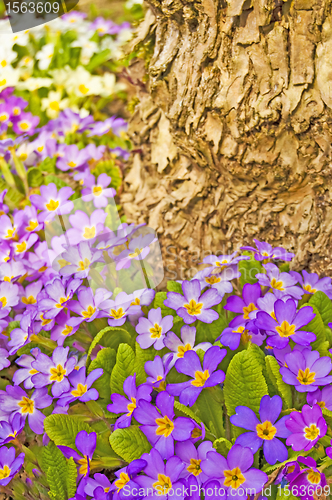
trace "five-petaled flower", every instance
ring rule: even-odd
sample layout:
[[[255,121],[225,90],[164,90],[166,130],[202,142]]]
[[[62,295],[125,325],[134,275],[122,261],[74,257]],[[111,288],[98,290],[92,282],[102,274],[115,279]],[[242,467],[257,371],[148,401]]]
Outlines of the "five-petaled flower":
[[[313,351],[310,349],[304,349],[303,351],[295,350],[285,355],[285,361],[287,365],[279,369],[284,382],[290,385],[294,385],[296,390],[299,392],[312,392],[317,391],[318,387],[327,385],[332,383],[332,378],[329,374],[332,368],[332,363],[330,358],[326,356],[320,357],[319,351]]]
[[[215,289],[210,289],[201,294],[201,289],[199,280],[195,280],[189,281],[183,281],[182,284],[183,295],[175,292],[167,292],[167,299],[163,302],[166,306],[176,310],[178,316],[182,317],[185,323],[190,324],[194,322],[197,319],[205,323],[211,323],[219,317],[218,313],[211,308],[221,302],[222,298]]]
[[[267,462],[273,465],[278,461],[282,462],[286,460],[288,456],[288,452],[286,446],[277,438],[286,438],[290,435],[290,431],[285,427],[285,422],[289,416],[284,416],[278,420],[282,407],[282,401],[280,396],[276,395],[271,398],[266,394],[261,400],[259,412],[260,419],[258,419],[255,413],[249,408],[245,406],[240,406],[236,407],[236,414],[231,416],[229,421],[234,425],[248,430],[252,432],[243,433],[237,438],[235,443],[245,447],[249,447],[254,454],[263,444],[263,451]]]
[[[318,440],[326,434],[327,430],[327,425],[325,420],[322,415],[322,411],[319,405],[315,404],[312,408],[308,405],[304,405],[301,412],[295,411],[290,414],[290,418],[285,421],[286,428],[291,431],[291,435],[287,438],[286,442],[287,446],[291,446],[294,451],[307,451],[314,447]]]

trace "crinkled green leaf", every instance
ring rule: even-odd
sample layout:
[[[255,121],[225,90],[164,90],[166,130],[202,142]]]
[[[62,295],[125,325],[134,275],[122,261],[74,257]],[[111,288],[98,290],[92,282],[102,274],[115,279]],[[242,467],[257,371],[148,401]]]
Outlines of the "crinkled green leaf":
[[[227,370],[224,385],[224,395],[228,416],[234,415],[237,406],[246,406],[252,409],[258,416],[261,398],[268,393],[266,381],[263,375],[263,369],[256,355],[252,350],[243,350],[235,355],[232,359]]]
[[[162,315],[163,317],[167,315],[177,316],[176,315],[176,310],[170,308],[164,305],[164,301],[166,300],[167,296],[167,292],[157,292],[155,296],[153,304],[153,308],[156,308],[160,307],[161,309]]]
[[[177,412],[179,412],[179,415],[182,414],[182,416],[186,416],[191,418],[197,422],[199,424],[203,421],[197,416],[193,410],[186,406],[182,404],[175,400],[174,403],[174,407]]]
[[[57,500],[67,500],[66,490],[67,476],[67,466],[66,459],[62,453],[52,441],[47,446],[42,449],[42,469],[46,474],[48,483],[50,487],[51,492]]]
[[[219,316],[219,318],[211,323],[210,324],[199,321],[196,330],[196,339],[195,343],[197,344],[203,342],[209,342],[213,344],[216,340],[221,334],[225,328],[227,328],[228,324],[226,316]]]
[[[265,272],[260,261],[256,261],[254,256],[252,252],[246,251],[242,253],[245,255],[250,256],[250,260],[241,260],[238,265],[238,268],[241,273],[240,280],[240,284],[243,288],[243,286],[248,283],[253,284],[257,282],[256,274]]]
[[[139,428],[138,426],[131,426],[123,429],[117,429],[111,434],[109,439],[112,449],[122,458],[127,462],[130,462],[141,457],[145,453],[149,453],[152,448],[143,432]]]
[[[102,376],[94,382],[93,386],[98,392],[100,398],[107,400],[108,405],[110,403],[111,387],[110,383],[112,370],[115,365],[116,359],[116,353],[114,349],[110,348],[103,348],[98,352],[97,356],[90,364],[88,370],[89,374],[93,369],[102,368],[104,372]]]
[[[169,280],[167,283],[167,290],[170,291],[182,294],[182,285],[179,283],[175,281]]]
[[[77,468],[75,463],[72,457],[71,456],[67,462],[67,492],[68,498],[70,498],[74,497],[77,489],[76,481],[77,475]]]
[[[41,186],[43,183],[43,177],[42,173],[39,168],[33,167],[29,169],[27,173],[28,181],[29,186],[33,188]]]
[[[45,432],[49,437],[57,446],[60,445],[68,446],[76,449],[75,444],[75,440],[78,432],[84,430],[89,433],[94,432],[90,425],[83,421],[80,417],[71,415],[59,414],[51,414],[45,418],[44,422]]]
[[[205,388],[201,392],[192,408],[194,411],[208,428],[213,435],[217,438],[226,436],[225,435],[223,420],[224,419],[223,412],[223,407],[220,401],[215,400],[215,395],[218,388]]]
[[[105,334],[109,333],[110,332],[115,335],[117,333],[114,333],[120,331],[126,333],[124,334],[128,334],[128,333],[124,328],[118,327],[107,326],[107,327],[101,330],[94,338],[90,345],[87,356],[86,366],[90,365],[89,364],[91,354],[93,350],[101,341]]]
[[[328,349],[328,343],[326,339],[325,327],[318,308],[314,304],[310,304],[313,310],[313,313],[316,315],[311,322],[299,329],[304,331],[313,332],[316,336],[316,340],[311,344],[312,350],[316,350],[323,356],[329,356]],[[305,303],[302,307],[306,307]]]
[[[232,443],[225,438],[222,437],[217,439],[213,442],[213,448],[215,448],[218,453],[219,453],[226,458],[228,454],[228,452],[231,448],[232,447]]]
[[[130,346],[126,344],[120,344],[117,353],[116,359],[116,363],[112,371],[111,378],[111,387],[112,393],[124,394],[123,388],[123,384],[127,377],[134,374],[135,362],[135,356],[134,352]]]
[[[328,323],[332,322],[332,302],[326,294],[320,291],[316,291],[310,299],[309,301],[309,305],[315,306],[319,312],[321,316],[323,322],[326,327]]]
[[[282,381],[282,377],[280,373],[280,367],[277,361],[274,357],[269,355],[265,359],[267,371],[271,381],[278,393],[281,397],[283,401],[283,409],[292,408],[292,397],[291,386]]]

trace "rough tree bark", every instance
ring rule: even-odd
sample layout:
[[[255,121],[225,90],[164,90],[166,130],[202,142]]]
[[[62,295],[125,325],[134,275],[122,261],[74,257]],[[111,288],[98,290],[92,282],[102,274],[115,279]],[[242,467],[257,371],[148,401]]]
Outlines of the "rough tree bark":
[[[192,267],[208,253],[228,253],[243,244],[251,244],[254,237],[282,246],[296,253],[294,269],[303,268],[323,274],[332,274],[332,178],[331,155],[332,121],[332,0],[148,0],[149,8],[145,20],[138,28],[134,45],[150,44],[155,48],[149,62],[133,59],[130,72],[137,89],[138,103],[130,123],[129,133],[137,151],[126,180],[122,203],[129,220],[146,223],[157,230],[162,244],[169,278],[183,278],[178,271]],[[185,257],[181,260],[170,257],[171,252]]]

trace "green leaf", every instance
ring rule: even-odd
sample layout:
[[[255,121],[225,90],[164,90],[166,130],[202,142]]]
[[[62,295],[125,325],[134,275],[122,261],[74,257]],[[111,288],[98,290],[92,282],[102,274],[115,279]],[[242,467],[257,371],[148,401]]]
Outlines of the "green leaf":
[[[94,338],[89,348],[87,356],[86,366],[90,365],[89,364],[91,353],[94,348],[98,344],[99,344],[101,340],[105,334],[111,331],[119,331],[124,332],[127,334],[129,333],[124,329],[120,327],[116,327],[108,326],[100,331]]]
[[[217,438],[224,437],[225,434],[223,422],[223,408],[221,403],[214,398],[215,393],[214,389],[218,388],[205,388],[201,392],[193,406],[194,411],[208,428],[213,435]]]
[[[100,66],[105,62],[110,59],[110,55],[111,53],[110,49],[107,48],[98,53],[93,55],[89,62],[85,67],[87,71],[91,72],[96,68]]]
[[[76,481],[77,477],[77,468],[75,463],[72,457],[71,456],[67,462],[67,492],[68,498],[70,498],[74,497],[77,489]]]
[[[57,446],[60,445],[68,446],[76,449],[75,442],[76,437],[78,432],[84,430],[90,433],[94,430],[85,422],[81,418],[77,416],[61,414],[51,414],[45,418],[44,425],[45,431],[49,437]]]
[[[65,487],[67,478],[67,466],[66,459],[62,453],[52,441],[42,450],[42,470],[46,473],[49,486],[52,493],[56,498],[58,500],[67,500],[66,489]]]
[[[231,416],[235,414],[235,410],[237,406],[246,406],[252,409],[258,416],[261,398],[268,393],[266,381],[263,375],[263,368],[255,353],[251,350],[243,350],[235,355],[230,362],[226,375],[224,386],[224,396],[228,415]],[[236,433],[238,433],[237,428],[234,428]]]
[[[139,428],[138,426],[131,426],[123,429],[116,429],[110,436],[109,440],[113,450],[122,458],[127,462],[130,462],[141,457],[145,453],[149,453],[152,448],[143,432]]]
[[[64,181],[55,175],[49,175],[44,178],[44,184],[49,185],[47,184],[53,183],[56,185],[57,189],[61,189],[63,187],[67,186],[68,184]]]
[[[51,174],[55,173],[55,168],[56,160],[55,156],[54,158],[46,157],[39,165],[39,170],[42,172],[51,173]]]
[[[174,407],[182,416],[184,415],[191,418],[197,422],[199,424],[201,424],[202,420],[196,415],[194,411],[193,411],[188,407],[182,404],[175,400],[174,403]]]
[[[238,268],[241,273],[240,284],[243,288],[243,286],[248,283],[253,284],[257,282],[256,274],[265,272],[262,266],[261,262],[255,260],[254,255],[250,252],[246,251],[242,253],[245,255],[250,256],[250,260],[241,260],[238,265]]]
[[[135,357],[134,352],[130,346],[126,344],[120,344],[117,353],[116,359],[116,363],[113,369],[111,376],[111,385],[112,393],[116,393],[124,395],[123,386],[124,382],[128,376],[133,375],[135,366]]]
[[[136,384],[139,385],[146,382],[146,374],[144,368],[146,362],[152,360],[159,354],[162,358],[162,354],[160,351],[156,351],[153,346],[146,349],[142,349],[136,341],[135,346],[136,355],[135,362],[134,371],[136,374]]]
[[[107,160],[103,161],[99,161],[95,167],[91,172],[97,177],[102,173],[105,173],[110,176],[112,180],[110,186],[118,190],[122,183],[122,176],[120,168],[114,162],[114,160]]]
[[[219,453],[226,458],[228,454],[228,452],[231,448],[232,447],[232,443],[225,438],[222,437],[217,439],[213,442],[213,446],[216,450]]]
[[[219,316],[218,319],[209,324],[199,321],[196,330],[196,344],[203,342],[209,342],[213,344],[223,331],[228,325],[228,323],[225,316]]]
[[[110,403],[111,389],[110,381],[111,379],[111,374],[116,362],[116,353],[114,349],[110,348],[103,348],[98,352],[97,356],[90,364],[88,368],[88,373],[97,368],[102,368],[104,372],[102,376],[94,382],[93,386],[98,392],[101,399],[106,399],[108,404]]]
[[[41,186],[43,183],[43,176],[39,168],[33,167],[29,169],[27,173],[28,181],[29,186],[34,188],[37,187]]]
[[[316,350],[323,356],[329,356],[328,349],[329,345],[326,339],[325,327],[319,311],[317,307],[313,304],[309,304],[312,308],[315,315],[314,319],[306,325],[299,329],[304,331],[313,332],[316,336],[316,340],[311,344],[312,350]],[[305,303],[300,309],[306,306]]]
[[[291,386],[287,385],[282,379],[280,372],[280,367],[276,359],[272,356],[268,355],[265,359],[266,364],[267,372],[271,381],[277,392],[281,397],[283,401],[283,405],[284,409],[291,408],[292,406],[292,397]]]
[[[332,322],[332,302],[326,294],[320,291],[318,291],[314,293],[314,294],[310,299],[309,301],[309,305],[315,306],[319,312],[322,320],[325,326],[329,325],[327,324],[331,322]]]
[[[175,316],[177,315],[175,310],[168,307],[164,305],[164,301],[166,300],[167,296],[167,292],[157,292],[154,299],[153,306],[155,308],[161,307],[162,316],[170,315]]]
[[[181,284],[175,281],[170,280],[170,281],[167,282],[167,290],[170,291],[178,293],[183,294],[182,289],[182,288]]]

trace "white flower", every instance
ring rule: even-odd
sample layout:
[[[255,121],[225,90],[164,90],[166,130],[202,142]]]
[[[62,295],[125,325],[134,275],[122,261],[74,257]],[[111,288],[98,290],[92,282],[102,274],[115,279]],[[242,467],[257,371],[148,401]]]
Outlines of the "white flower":
[[[54,84],[57,87],[65,86],[65,85],[73,71],[68,65],[63,68],[51,70],[50,73],[52,76]]]
[[[92,35],[91,31],[87,33],[80,35],[76,41],[72,43],[72,47],[81,47],[80,60],[83,65],[88,64],[91,58],[94,53],[98,52],[99,48],[97,44],[97,43],[94,42],[90,40],[90,39]]]
[[[23,58],[19,61],[18,66],[19,68],[32,69],[33,69],[34,61],[33,57],[29,56],[31,55],[26,55],[22,57]]]
[[[1,92],[4,88],[13,86],[14,88],[17,84],[19,79],[19,70],[15,69],[10,65],[9,65],[4,68],[0,67],[0,90]]]
[[[131,29],[129,28],[125,28],[127,29],[122,29],[119,33],[117,37],[117,42],[122,45],[130,40],[131,40],[133,33]]]
[[[46,111],[47,116],[52,119],[56,118],[59,114],[60,110],[67,108],[69,103],[69,98],[62,99],[62,91],[50,91],[47,98],[41,98],[41,109]]]
[[[27,46],[29,42],[29,30],[26,30],[26,31],[13,34],[12,37],[12,41],[13,45],[16,44],[22,46]]]
[[[41,70],[44,70],[48,68],[50,64],[53,57],[54,51],[54,44],[50,43],[49,43],[45,45],[44,45],[41,50],[37,53],[35,57],[39,61],[38,65]]]
[[[82,97],[92,95],[100,95],[103,90],[103,87],[101,82],[101,78],[97,76],[93,76],[86,70],[82,66],[78,66],[76,70],[72,72],[68,79],[66,83],[66,87],[67,93],[78,97]]]
[[[33,144],[29,142],[28,142],[21,143],[16,152],[18,158],[28,166],[32,165],[34,164],[37,157],[36,153],[34,153],[34,149],[35,149]]]
[[[18,82],[17,85],[17,89],[20,90],[27,90],[32,91],[44,87],[48,88],[49,87],[53,84],[53,80],[50,78],[33,78],[31,77],[24,81]]]
[[[116,85],[116,79],[114,73],[105,73],[102,78],[102,82],[103,88],[102,92],[99,94],[103,97],[107,97],[115,93]]]
[[[0,68],[4,68],[10,65],[17,57],[17,52],[13,51],[11,47],[2,45],[2,40],[0,39],[1,48],[0,53]]]

